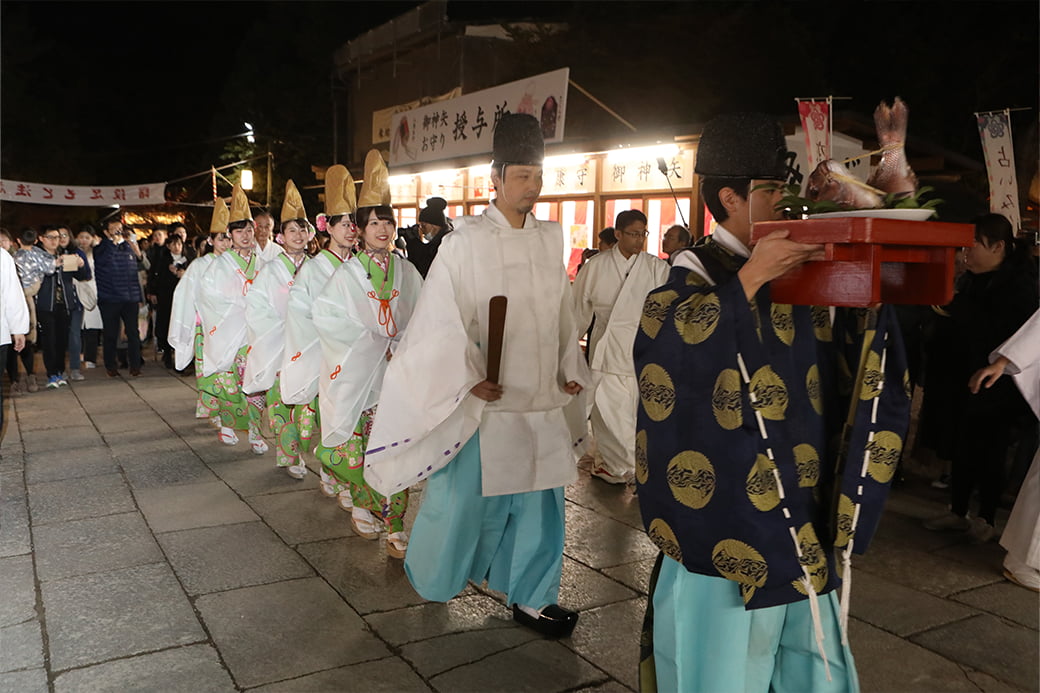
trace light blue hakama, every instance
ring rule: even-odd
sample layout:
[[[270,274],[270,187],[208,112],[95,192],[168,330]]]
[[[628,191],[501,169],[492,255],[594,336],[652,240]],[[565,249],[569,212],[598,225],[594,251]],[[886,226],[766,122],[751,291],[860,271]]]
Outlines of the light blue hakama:
[[[731,693],[858,693],[859,685],[851,650],[841,642],[838,599],[835,591],[819,597],[820,613],[825,636],[824,647],[831,675],[829,682],[814,636],[813,621],[808,600],[791,604],[752,610],[745,610],[737,583],[723,578],[690,573],[677,561],[665,556],[652,598],[654,611],[653,648],[658,693],[692,692]]]
[[[474,434],[451,463],[429,477],[423,501],[413,526],[404,568],[417,594],[431,601],[448,601],[462,591],[470,580],[478,584],[487,579],[489,588],[506,593],[508,602],[537,608],[557,603],[562,571],[564,539],[564,496],[563,487],[533,492],[484,497],[481,493],[481,467],[479,434]]]

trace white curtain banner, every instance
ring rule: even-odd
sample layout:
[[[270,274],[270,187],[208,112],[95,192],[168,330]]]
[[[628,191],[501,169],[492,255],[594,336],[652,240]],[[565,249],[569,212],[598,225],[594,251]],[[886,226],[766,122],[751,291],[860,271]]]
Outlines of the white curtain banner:
[[[1021,228],[1017,181],[1010,123],[1009,110],[976,114],[983,149],[986,162],[990,191],[990,212],[1002,214],[1009,220],[1016,231]]]
[[[492,152],[492,132],[504,113],[528,113],[539,119],[546,144],[563,141],[569,68],[554,71],[392,115],[389,165],[393,167]]]
[[[67,206],[88,206],[97,207],[117,205],[122,206],[149,205],[164,204],[166,182],[159,183],[116,186],[70,186],[54,184],[26,182],[0,179],[0,200],[4,201]]]
[[[829,101],[804,100],[798,100],[798,108],[802,126],[806,140],[806,145],[808,172],[812,171],[823,161],[831,158],[831,148],[830,105]]]

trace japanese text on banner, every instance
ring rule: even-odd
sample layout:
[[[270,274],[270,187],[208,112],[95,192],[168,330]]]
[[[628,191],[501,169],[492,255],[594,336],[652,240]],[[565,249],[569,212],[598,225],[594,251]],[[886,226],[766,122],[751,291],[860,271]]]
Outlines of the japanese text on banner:
[[[990,190],[990,208],[992,212],[1002,214],[1009,220],[1016,231],[1021,228],[1017,181],[1011,132],[1009,112],[1007,110],[1000,112],[984,113],[976,114],[986,163]]]
[[[118,186],[70,186],[54,184],[21,182],[3,179],[0,183],[0,200],[6,201],[68,206],[91,206],[96,207],[116,205],[124,206],[164,204],[166,183],[141,184]]]
[[[425,106],[392,115],[390,145],[390,167],[399,166],[490,152],[492,148],[492,135],[499,119],[506,113],[528,113],[538,118],[546,144],[563,141],[569,68],[563,69],[464,95],[458,98]]]

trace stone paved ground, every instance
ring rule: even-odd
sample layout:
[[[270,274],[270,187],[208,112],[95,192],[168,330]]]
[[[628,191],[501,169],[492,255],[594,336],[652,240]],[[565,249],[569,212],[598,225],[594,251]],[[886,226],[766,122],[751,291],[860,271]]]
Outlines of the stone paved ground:
[[[573,637],[559,642],[543,641],[514,623],[497,596],[472,587],[448,604],[426,603],[411,590],[399,561],[387,557],[383,545],[353,536],[347,515],[319,493],[313,474],[298,482],[273,468],[273,452],[258,459],[243,442],[234,448],[221,445],[209,425],[193,419],[193,384],[149,364],[145,377],[110,379],[97,369],[72,387],[5,400],[6,433],[0,449],[0,692],[187,691],[595,691],[613,693],[637,688],[637,642],[654,550],[641,531],[637,503],[631,491],[583,478],[567,491],[567,536],[562,603],[583,613]],[[863,691],[1037,691],[1038,596],[1001,579],[999,545],[971,546],[955,535],[925,532],[919,520],[943,509],[943,497],[918,478],[894,492],[869,555],[856,559],[850,631]]]

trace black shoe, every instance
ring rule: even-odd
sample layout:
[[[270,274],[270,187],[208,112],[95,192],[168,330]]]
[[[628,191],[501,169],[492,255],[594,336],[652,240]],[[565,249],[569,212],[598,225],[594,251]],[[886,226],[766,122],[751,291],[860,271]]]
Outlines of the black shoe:
[[[573,631],[578,620],[578,613],[567,610],[555,604],[549,605],[542,609],[537,620],[514,604],[513,608],[513,620],[532,629],[548,638],[556,639],[570,636]]]
[[[107,375],[110,377],[117,377],[120,375],[118,370],[114,369],[106,369]]]

